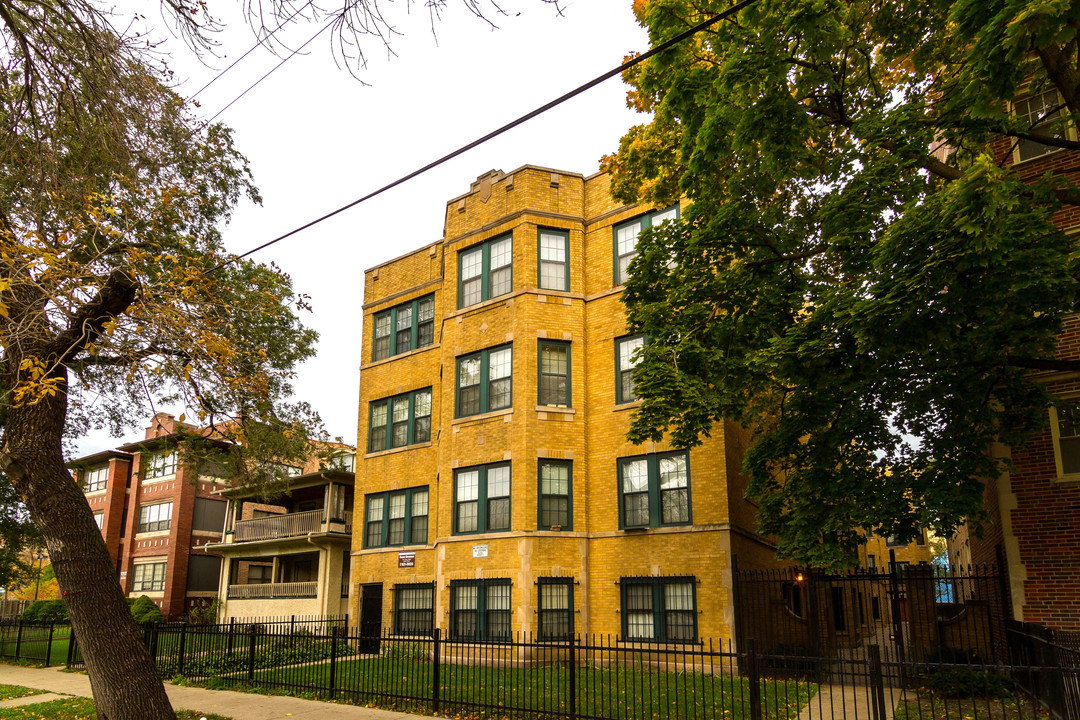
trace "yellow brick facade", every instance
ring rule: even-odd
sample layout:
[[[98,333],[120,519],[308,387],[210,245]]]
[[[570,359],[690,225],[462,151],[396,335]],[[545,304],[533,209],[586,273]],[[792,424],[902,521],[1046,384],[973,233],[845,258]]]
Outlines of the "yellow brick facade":
[[[479,177],[466,194],[448,201],[443,239],[366,272],[352,564],[350,618],[376,617],[383,632],[395,631],[395,587],[433,583],[433,623],[447,632],[451,625],[451,583],[456,580],[509,579],[512,631],[533,634],[538,631],[538,578],[572,577],[574,633],[625,636],[621,579],[651,577],[690,577],[694,590],[697,638],[732,640],[731,559],[734,552],[760,566],[773,564],[772,547],[754,532],[754,508],[743,498],[744,480],[739,472],[745,438],[737,426],[718,426],[704,444],[688,453],[691,523],[646,529],[620,529],[618,459],[675,450],[664,443],[634,446],[625,440],[635,403],[616,403],[616,341],[627,333],[615,272],[614,227],[653,209],[618,205],[610,196],[605,173],[588,177],[529,165],[506,174],[496,170]],[[490,533],[454,534],[455,470],[510,462],[510,530]],[[505,345],[512,349],[512,403],[508,408],[456,418],[458,358]],[[426,542],[391,546],[365,543],[366,498],[420,486],[429,489]],[[431,439],[394,449],[374,449],[370,446],[372,403],[431,387]],[[459,310],[459,261],[463,250],[508,235],[512,237],[512,290]],[[429,296],[434,298],[433,344],[373,361],[375,316]],[[572,462],[572,517],[566,528],[539,527],[538,463],[545,458]],[[569,344],[570,408],[539,405],[539,341],[557,340]],[[569,239],[569,291],[539,290],[539,228],[564,231]]]

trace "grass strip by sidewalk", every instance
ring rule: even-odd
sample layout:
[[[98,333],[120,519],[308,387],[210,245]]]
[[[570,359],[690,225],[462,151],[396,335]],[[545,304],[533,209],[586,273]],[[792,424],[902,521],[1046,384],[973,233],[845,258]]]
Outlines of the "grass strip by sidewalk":
[[[96,720],[96,713],[93,701],[88,698],[71,698],[43,703],[32,704],[11,708],[0,709],[0,720]],[[200,720],[204,717],[208,720],[231,720],[220,715],[183,710],[177,712],[178,720]]]
[[[14,685],[0,684],[0,701],[8,700],[46,693],[47,691]]]

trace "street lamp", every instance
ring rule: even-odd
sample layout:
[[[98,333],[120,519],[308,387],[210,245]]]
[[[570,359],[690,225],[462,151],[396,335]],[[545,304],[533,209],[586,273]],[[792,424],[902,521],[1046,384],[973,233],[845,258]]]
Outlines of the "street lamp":
[[[34,601],[36,602],[38,598],[40,582],[42,571],[43,561],[47,554],[42,549],[38,549],[35,556],[39,563],[35,586]]]

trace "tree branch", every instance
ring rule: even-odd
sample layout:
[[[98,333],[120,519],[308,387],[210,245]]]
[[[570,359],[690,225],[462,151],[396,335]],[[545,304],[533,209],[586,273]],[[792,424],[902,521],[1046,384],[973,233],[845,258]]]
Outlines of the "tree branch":
[[[58,335],[51,345],[49,354],[57,363],[66,364],[88,345],[99,337],[106,323],[127,309],[134,300],[140,284],[124,271],[118,269],[111,273],[95,298],[80,308],[73,318],[67,329]]]

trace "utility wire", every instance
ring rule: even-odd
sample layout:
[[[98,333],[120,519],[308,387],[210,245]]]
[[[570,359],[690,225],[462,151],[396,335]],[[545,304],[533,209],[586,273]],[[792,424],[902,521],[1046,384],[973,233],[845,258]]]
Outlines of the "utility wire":
[[[259,47],[272,37],[283,27],[301,12],[311,5],[315,0],[309,0],[306,4],[280,23],[276,28],[267,35],[261,39],[241,56],[235,60],[227,67],[215,75],[211,80],[190,96],[189,100],[193,100],[204,91]]]
[[[236,97],[206,121],[207,125],[212,122],[229,108],[257,86],[290,59],[300,52],[336,22],[336,18],[332,18],[327,23],[302,45],[293,51]]]
[[[694,26],[663,43],[534,110],[424,166],[358,199],[273,239],[217,265],[208,272],[213,272],[236,260],[244,258],[299,233],[402,184],[532,119],[603,82],[646,60],[747,7],[758,0],[741,0],[728,9]]]

